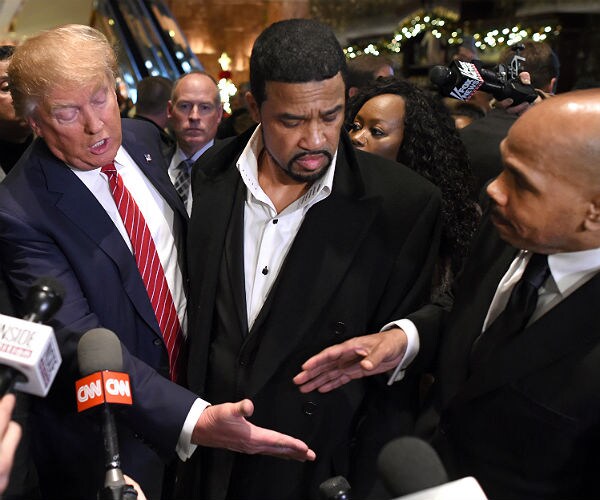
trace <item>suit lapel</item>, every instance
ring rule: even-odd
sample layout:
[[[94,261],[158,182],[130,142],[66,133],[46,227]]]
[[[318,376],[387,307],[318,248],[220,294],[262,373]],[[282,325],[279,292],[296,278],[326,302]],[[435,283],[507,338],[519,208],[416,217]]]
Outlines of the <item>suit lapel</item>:
[[[233,296],[233,301],[238,318],[241,333],[245,336],[248,332],[247,311],[245,288],[244,261],[244,204],[246,192],[245,186],[243,182],[238,182],[235,190],[233,208],[230,221],[228,225],[224,249],[224,253],[229,283],[229,289]]]
[[[122,277],[123,286],[139,314],[159,336],[160,332],[153,310],[133,256],[110,218],[91,192],[86,188],[77,177],[66,165],[55,158],[44,145],[45,150],[40,159],[40,166],[46,178],[48,190],[59,194],[56,203],[56,207],[93,241],[97,244],[100,249],[112,259],[117,266]]]
[[[520,334],[500,348],[491,356],[487,366],[469,378],[459,394],[460,400],[468,400],[524,377],[531,373],[537,372],[554,362],[569,355],[591,341],[597,342],[600,337],[599,318],[593,312],[593,305],[600,294],[600,275],[596,275],[589,281],[528,327]]]
[[[442,400],[446,401],[453,397],[469,376],[470,355],[473,344],[482,331],[483,324],[498,285],[518,251],[503,242],[499,237],[492,223],[488,220],[483,222],[477,239],[478,245],[471,250],[471,254],[478,257],[473,259],[463,276],[457,278],[457,291],[456,306],[447,321],[451,328],[443,338],[442,355],[439,360],[441,373],[444,379]]]
[[[193,175],[193,211],[190,223],[190,234],[194,234],[194,239],[189,239],[187,255],[188,268],[192,279],[190,285],[192,301],[190,305],[190,362],[188,368],[188,383],[191,389],[200,394],[204,391],[205,376],[211,337],[209,333],[213,326],[213,317],[221,263],[225,251],[230,278],[235,274],[236,262],[234,253],[236,238],[243,239],[243,233],[231,237],[231,241],[227,242],[227,232],[236,203],[236,192],[244,187],[235,165],[235,158],[227,156],[225,160],[219,159],[215,162],[203,163],[212,156],[208,150],[199,160],[203,166],[198,165]],[[217,172],[207,172],[203,165],[211,166],[224,161],[227,167]],[[237,308],[245,316],[245,302],[241,301]],[[243,273],[239,278],[241,282],[236,285],[244,293]],[[244,317],[242,325],[247,324]],[[231,249],[225,248],[231,244]]]
[[[125,121],[123,124],[123,146],[145,175],[172,209],[177,213],[182,220],[187,220],[188,216],[184,205],[166,174],[168,166],[158,148],[150,148],[144,143],[139,141],[133,132],[127,128]]]

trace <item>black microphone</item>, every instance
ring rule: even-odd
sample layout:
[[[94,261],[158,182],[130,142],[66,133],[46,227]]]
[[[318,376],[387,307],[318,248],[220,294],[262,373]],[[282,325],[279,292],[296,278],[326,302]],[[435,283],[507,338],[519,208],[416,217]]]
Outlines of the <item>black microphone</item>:
[[[498,100],[503,100],[509,98],[513,99],[513,106],[522,102],[532,102],[539,96],[533,86],[524,84],[519,80],[518,76],[509,78],[506,71],[502,65],[499,66],[500,70],[496,72],[483,68],[481,61],[475,60],[468,62],[456,60],[451,62],[448,66],[434,66],[429,73],[430,80],[439,88],[442,95],[465,101],[469,100],[477,90],[490,93]]]
[[[50,277],[43,277],[36,281],[33,286],[29,289],[24,302],[24,309],[26,312],[23,318],[24,320],[37,323],[45,323],[56,313],[61,306],[64,298],[65,291],[63,286],[56,280]]]
[[[137,494],[133,486],[126,484],[121,468],[117,431],[114,416],[108,403],[117,402],[124,404],[132,404],[128,375],[123,373],[123,360],[121,343],[116,334],[109,330],[102,328],[97,328],[88,331],[80,339],[77,349],[79,369],[84,378],[77,382],[77,390],[78,410],[81,411],[102,404],[103,433],[105,452],[105,478],[104,487],[99,493],[99,500],[137,499]]]
[[[17,390],[42,397],[46,395],[57,373],[62,361],[53,329],[49,326],[40,324],[51,318],[62,305],[65,290],[60,283],[49,277],[44,277],[35,282],[28,290],[23,307],[25,314],[22,319],[0,314],[0,397],[13,388]]]
[[[437,453],[427,442],[415,437],[405,436],[391,441],[385,445],[379,455],[377,464],[379,474],[384,484],[390,493],[396,496],[405,495],[443,484],[448,481],[447,473]]]
[[[350,494],[351,488],[347,480],[342,476],[338,476],[327,479],[319,485],[319,490],[322,500],[353,500]]]

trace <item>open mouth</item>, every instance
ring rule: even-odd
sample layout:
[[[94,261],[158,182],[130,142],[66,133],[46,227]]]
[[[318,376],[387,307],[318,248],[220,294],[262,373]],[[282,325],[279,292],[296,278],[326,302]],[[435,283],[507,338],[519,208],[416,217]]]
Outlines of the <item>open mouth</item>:
[[[90,148],[92,152],[96,154],[100,154],[104,152],[106,150],[108,143],[108,139],[103,139],[93,144]]]

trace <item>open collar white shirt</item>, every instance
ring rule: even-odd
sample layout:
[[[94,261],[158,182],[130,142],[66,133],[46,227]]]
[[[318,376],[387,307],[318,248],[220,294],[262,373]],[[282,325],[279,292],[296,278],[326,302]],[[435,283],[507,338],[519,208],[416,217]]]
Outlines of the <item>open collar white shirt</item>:
[[[236,165],[243,181],[247,188],[247,193],[244,208],[244,261],[245,283],[248,328],[251,329],[280,271],[286,256],[305,217],[310,208],[330,195],[332,190],[337,154],[333,158],[332,163],[322,178],[314,182],[304,194],[285,209],[278,213],[273,203],[260,186],[258,179],[258,159],[263,147],[261,126],[259,125],[253,134],[238,160]]]

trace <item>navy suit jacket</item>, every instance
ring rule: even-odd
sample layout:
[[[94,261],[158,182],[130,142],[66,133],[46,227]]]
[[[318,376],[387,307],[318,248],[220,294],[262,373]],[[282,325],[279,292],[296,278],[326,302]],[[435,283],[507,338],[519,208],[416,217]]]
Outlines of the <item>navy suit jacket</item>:
[[[53,276],[66,288],[64,303],[50,323],[55,329],[63,360],[59,374],[47,398],[35,398],[32,409],[35,448],[34,453],[43,489],[57,496],[83,498],[93,497],[103,478],[103,446],[97,414],[76,414],[74,382],[78,377],[76,349],[80,336],[91,328],[102,327],[115,331],[123,345],[124,370],[130,374],[134,401],[133,407],[116,410],[123,470],[139,481],[149,497],[156,496],[161,488],[163,461],[172,457],[185,419],[196,396],[168,380],[168,360],[166,348],[148,296],[133,256],[111,220],[94,196],[69,168],[52,154],[41,139],[37,139],[0,187],[0,261],[17,304],[21,301],[30,285],[40,276]],[[167,175],[156,130],[143,121],[123,120],[123,146],[174,211],[176,239],[185,237],[187,218],[185,210]]]

